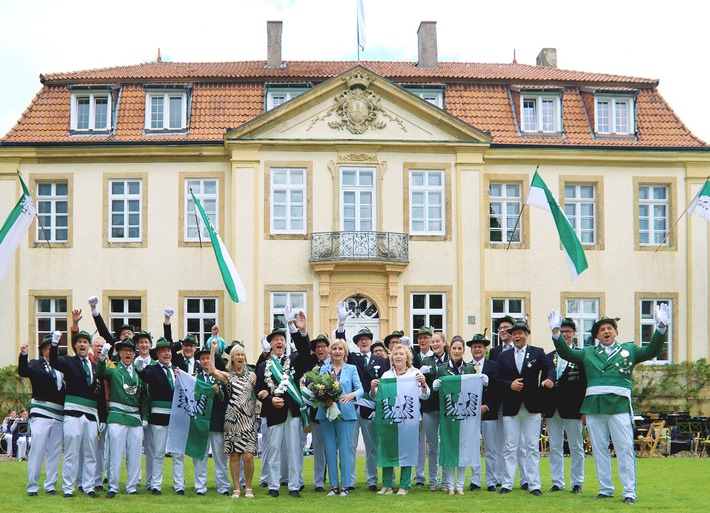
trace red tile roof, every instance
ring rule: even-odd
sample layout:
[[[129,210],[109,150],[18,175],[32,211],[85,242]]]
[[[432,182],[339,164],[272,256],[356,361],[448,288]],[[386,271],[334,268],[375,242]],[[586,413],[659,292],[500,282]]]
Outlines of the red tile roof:
[[[283,68],[266,68],[263,61],[244,62],[200,63],[152,62],[137,65],[41,75],[43,86],[13,129],[0,140],[1,144],[139,142],[153,141],[220,142],[228,129],[237,127],[263,113],[265,82],[321,82],[358,65],[353,61],[288,61]],[[518,64],[443,63],[434,69],[420,69],[410,62],[362,61],[362,66],[397,83],[445,84],[446,111],[481,130],[491,133],[493,145],[542,145],[612,147],[707,148],[706,144],[691,133],[657,91],[658,80],[581,72]],[[77,84],[121,84],[116,125],[113,135],[69,135],[70,91],[67,86]],[[519,133],[509,91],[512,87],[564,87],[562,102],[564,132],[558,137],[536,137]],[[144,135],[145,97],[144,85],[151,83],[191,83],[193,88],[188,132],[179,134]],[[626,91],[637,91],[636,102],[638,134],[619,138],[599,138],[594,136],[589,105],[584,105],[594,89]]]

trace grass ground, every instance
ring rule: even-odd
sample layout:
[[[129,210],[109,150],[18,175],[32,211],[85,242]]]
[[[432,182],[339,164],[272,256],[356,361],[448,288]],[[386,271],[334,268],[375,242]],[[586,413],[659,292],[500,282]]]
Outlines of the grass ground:
[[[27,462],[0,462],[0,496],[4,513],[25,512],[77,513],[82,512],[121,513],[149,512],[159,510],[174,513],[193,513],[200,511],[215,513],[231,511],[309,513],[325,508],[340,511],[347,508],[351,512],[368,512],[390,511],[438,513],[473,511],[478,513],[525,510],[526,513],[568,511],[582,511],[586,513],[616,511],[675,512],[697,512],[708,511],[710,459],[686,458],[637,459],[638,501],[633,507],[622,504],[615,468],[614,479],[617,490],[616,498],[601,501],[593,499],[598,490],[592,458],[585,460],[586,480],[582,495],[573,495],[567,491],[546,493],[550,486],[549,461],[546,457],[540,461],[544,495],[536,497],[517,489],[505,496],[484,491],[468,492],[463,496],[450,496],[420,488],[414,488],[407,497],[389,496],[378,496],[366,490],[364,482],[358,481],[356,490],[347,498],[335,497],[326,498],[324,493],[315,493],[309,480],[312,476],[312,458],[305,458],[304,469],[306,484],[302,499],[291,499],[283,489],[279,498],[270,498],[255,478],[255,499],[234,499],[217,494],[214,488],[211,459],[209,468],[211,485],[205,497],[198,497],[189,485],[184,496],[178,496],[172,493],[170,460],[166,458],[163,492],[161,496],[153,496],[142,490],[138,496],[131,496],[121,493],[114,500],[92,499],[80,494],[71,499],[45,495],[41,490],[38,497],[30,498],[25,493]],[[192,465],[188,458],[185,471],[187,484],[191,483],[193,475]],[[358,458],[358,476],[364,476],[364,458]]]

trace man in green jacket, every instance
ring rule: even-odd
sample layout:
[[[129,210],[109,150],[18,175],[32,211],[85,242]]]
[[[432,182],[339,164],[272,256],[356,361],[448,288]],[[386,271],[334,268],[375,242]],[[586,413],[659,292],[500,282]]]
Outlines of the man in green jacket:
[[[608,449],[610,435],[616,452],[619,476],[623,489],[623,503],[634,504],[636,499],[636,485],[633,425],[633,415],[631,403],[632,373],[636,364],[655,358],[662,352],[667,335],[670,313],[668,304],[660,304],[655,309],[654,315],[656,330],[649,344],[641,348],[634,342],[619,343],[615,340],[618,335],[617,320],[613,318],[603,317],[592,326],[592,335],[601,342],[596,347],[589,346],[576,350],[568,346],[560,336],[561,316],[559,311],[554,310],[548,315],[553,341],[560,356],[568,361],[583,366],[587,379],[586,394],[580,412],[586,415],[587,426],[590,437],[600,489],[597,499],[605,499],[613,497],[614,488],[611,478],[611,462]]]

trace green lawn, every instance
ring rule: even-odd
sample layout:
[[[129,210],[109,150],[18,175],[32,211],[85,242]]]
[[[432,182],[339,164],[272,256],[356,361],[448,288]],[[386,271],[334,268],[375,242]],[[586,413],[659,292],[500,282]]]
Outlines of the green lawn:
[[[366,490],[363,481],[357,482],[357,488],[348,498],[334,497],[326,498],[325,494],[312,492],[312,458],[306,458],[303,466],[307,485],[302,499],[292,499],[283,489],[279,499],[270,498],[255,478],[255,498],[235,500],[215,493],[210,459],[210,487],[206,497],[198,497],[189,485],[184,496],[178,496],[172,493],[170,460],[166,458],[163,495],[155,497],[142,490],[139,496],[131,496],[121,493],[112,501],[104,499],[102,493],[96,501],[80,494],[71,499],[45,495],[41,490],[38,497],[28,498],[25,491],[27,462],[0,462],[1,494],[4,512],[26,512],[37,513],[51,509],[52,513],[100,512],[105,513],[134,513],[168,509],[173,513],[202,511],[216,512],[240,510],[272,512],[278,508],[282,511],[312,513],[322,507],[368,512],[406,508],[406,513],[425,512],[430,513],[434,507],[436,513],[469,511],[486,512],[517,511],[555,513],[559,511],[601,512],[633,510],[637,511],[692,512],[707,511],[710,494],[706,481],[710,473],[710,459],[687,458],[637,459],[638,487],[638,501],[633,507],[621,503],[620,488],[615,474],[617,493],[615,499],[600,501],[593,499],[597,492],[596,476],[591,457],[586,460],[586,480],[581,497],[565,491],[552,494],[545,491],[550,488],[549,459],[541,458],[541,469],[544,495],[537,498],[517,489],[504,497],[484,491],[468,492],[463,496],[450,496],[420,488],[413,489],[407,497],[378,496]],[[187,484],[191,483],[193,474],[192,465],[188,458],[185,471]],[[364,460],[360,457],[358,474],[364,477]]]

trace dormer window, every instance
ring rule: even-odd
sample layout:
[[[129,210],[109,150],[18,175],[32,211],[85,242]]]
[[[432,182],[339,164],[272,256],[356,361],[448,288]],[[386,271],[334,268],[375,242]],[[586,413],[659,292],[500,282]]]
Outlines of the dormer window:
[[[520,108],[521,108],[522,132],[532,132],[555,133],[561,131],[560,100],[559,96],[555,95],[535,95],[525,94],[521,96]]]
[[[99,91],[81,91],[73,92],[71,96],[71,102],[70,125],[72,131],[77,132],[107,132],[111,129],[112,109],[112,97],[111,92],[107,90]]]
[[[595,99],[595,108],[596,130],[597,134],[614,134],[626,135],[634,133],[634,105],[632,97],[627,97],[597,96]]]
[[[279,106],[284,103],[294,98],[307,91],[310,87],[303,85],[267,85],[266,96],[266,109],[267,111]]]
[[[172,89],[168,90],[147,90],[146,97],[145,131],[178,131],[185,130],[187,126],[188,97],[187,90],[183,89]]]
[[[424,100],[440,108],[444,109],[444,92],[442,87],[423,87],[407,85],[405,89],[418,96]]]

